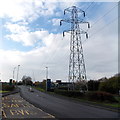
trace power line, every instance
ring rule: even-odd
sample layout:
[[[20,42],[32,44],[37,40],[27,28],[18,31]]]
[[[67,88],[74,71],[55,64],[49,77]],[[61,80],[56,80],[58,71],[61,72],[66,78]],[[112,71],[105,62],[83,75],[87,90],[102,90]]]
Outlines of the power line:
[[[111,8],[111,9],[98,19],[98,21],[94,22],[94,24],[90,27],[92,27],[97,23],[99,23],[97,22],[101,20],[99,19],[101,19],[105,16],[109,14],[117,5],[115,5],[115,6]],[[56,48],[54,53],[53,56],[52,56],[49,58],[47,59],[50,61],[52,57],[52,62],[54,57],[58,51],[58,49]],[[87,6],[90,8],[90,7],[93,3],[92,1],[91,5]],[[58,31],[60,29],[62,29],[58,27]],[[65,56],[67,52],[64,52]],[[67,25],[64,26],[64,27],[65,28]],[[53,39],[56,39],[57,35],[56,37]],[[86,41],[85,39],[84,41]],[[86,9],[87,9],[87,8],[86,7]],[[101,27],[101,29],[102,29],[102,28]],[[88,30],[87,29],[87,31],[88,31]],[[93,35],[92,34],[92,36],[93,36]],[[59,41],[59,43],[60,43],[60,42]]]
[[[98,19],[97,19],[91,27],[92,27],[97,23],[99,22],[97,21],[101,21],[100,20],[111,12],[112,12],[112,10],[118,6],[118,4],[113,7],[111,9]]]
[[[94,32],[91,36],[92,36],[101,31],[105,29],[104,28],[108,27],[111,23],[115,22],[120,16],[118,17],[117,17],[110,22],[108,23],[97,31],[98,32]]]
[[[98,21],[97,20],[95,24],[92,25],[91,27],[92,27],[101,20],[100,19],[102,19],[105,16],[110,13],[109,12],[106,13],[103,16],[99,18]],[[48,58],[48,60],[50,61],[51,57],[53,62],[53,61],[54,56],[55,56],[59,49],[56,48],[54,53],[53,53],[54,56],[51,56],[50,59]],[[67,53],[67,51],[63,53],[66,54]],[[88,9],[90,8],[90,6],[88,6],[89,8]],[[109,10],[111,12],[112,10]],[[61,29],[58,27],[58,29]],[[54,39],[56,39],[57,36]],[[112,9],[114,9],[114,7]],[[97,34],[95,33],[95,34]],[[91,3],[92,4],[92,3]],[[92,5],[91,6],[92,6]],[[87,9],[87,8],[86,8]],[[107,26],[106,27],[107,27]],[[102,29],[102,28],[101,28]],[[100,30],[101,31],[101,30]],[[93,36],[93,35],[92,35]],[[59,42],[60,43],[60,42]]]
[[[89,37],[91,38],[96,34],[104,30],[104,28],[108,27],[108,26],[112,24],[110,23],[114,23],[120,16],[117,17],[110,22],[105,25],[96,32],[95,32]],[[84,43],[86,40],[85,38]]]
[[[110,13],[117,5],[115,5],[115,6],[111,8],[111,9],[98,19],[95,21],[91,27],[93,27],[97,22],[98,24],[98,20],[99,21],[104,17]],[[94,0],[86,9],[87,11],[88,7],[89,9],[91,5],[92,6],[94,2]],[[55,53],[56,54],[58,49],[56,50],[55,51],[54,55],[55,57]],[[58,31],[60,29],[62,29],[58,27]],[[67,25],[64,26],[64,27],[65,28]],[[56,40],[57,35],[55,38]],[[88,28],[87,32],[89,30]],[[51,56],[52,57],[53,59],[53,56]],[[49,58],[49,60],[50,60],[50,59]]]
[[[48,60],[50,61],[52,57],[52,61],[54,57],[58,51],[58,49],[55,49],[55,51],[53,55],[54,56],[51,56]],[[94,4],[95,6],[95,2],[94,1],[84,10],[86,11]],[[66,51],[62,54],[66,55],[67,52]],[[61,27],[59,28],[58,26],[58,30],[61,29]],[[66,25],[63,27],[64,28],[68,25]],[[56,39],[56,38],[57,37],[53,38]],[[60,42],[59,41],[59,43],[60,43]]]
[[[84,11],[86,12],[95,2],[93,1]]]
[[[89,9],[93,9],[94,8],[95,9],[94,7],[98,6],[98,5],[95,4],[98,4],[96,2],[94,2],[94,5],[92,6],[92,8]],[[85,11],[86,12],[86,17],[90,19],[90,16],[88,16],[89,13]],[[99,6],[101,6],[103,3],[100,4]],[[92,13],[90,12],[91,13],[90,15],[92,14],[93,15],[93,12]],[[89,11],[87,10],[87,11]]]
[[[98,21],[100,21],[100,20],[111,12],[112,12],[112,10],[116,8],[118,5],[118,4],[114,6],[110,9],[103,15],[92,24],[91,28],[93,28],[97,23],[98,25]],[[101,28],[101,29],[105,28],[106,24],[105,26]],[[85,30],[87,31],[91,30],[89,29]],[[86,41],[86,40],[87,39],[83,40]],[[113,20],[114,21],[116,18]],[[110,23],[112,23],[111,21]],[[94,33],[96,33],[95,31]],[[109,23],[108,24],[109,26]],[[92,34],[92,36],[93,36],[93,35]]]

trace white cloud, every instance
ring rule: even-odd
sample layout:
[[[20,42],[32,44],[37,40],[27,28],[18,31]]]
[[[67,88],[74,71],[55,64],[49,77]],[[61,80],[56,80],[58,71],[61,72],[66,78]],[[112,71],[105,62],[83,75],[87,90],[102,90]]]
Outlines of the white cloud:
[[[29,31],[29,28],[23,25],[25,23],[22,23],[22,25],[19,25],[19,23],[18,24],[6,23],[5,28],[8,29],[13,34],[23,33]],[[21,24],[21,23],[20,23]]]
[[[3,75],[2,76],[4,80],[6,80],[13,76],[12,75],[13,68],[19,64],[21,65],[20,67],[20,71],[19,78],[22,78],[23,75],[29,75],[33,78],[33,74],[32,71],[34,71],[35,77],[36,80],[40,80],[40,81],[45,78],[45,67],[48,66],[49,68],[49,76],[52,80],[61,79],[67,81],[68,79],[68,74],[69,54],[69,38],[69,34],[66,34],[66,36],[62,41],[62,35],[60,34],[56,34],[50,33],[46,31],[37,31],[33,33],[30,34],[33,34],[39,38],[41,38],[44,44],[45,45],[40,48],[34,49],[28,52],[12,51],[8,51],[0,50],[1,57],[0,62],[3,66],[1,70]],[[88,79],[98,79],[105,76],[109,77],[117,73],[118,61],[118,43],[117,36],[115,30],[117,29],[117,25],[118,24],[114,23],[102,31],[97,33],[94,37],[87,40],[83,45],[84,51],[84,55],[86,66],[87,74]],[[110,28],[111,28],[115,29],[113,33],[111,33]],[[102,23],[103,25],[106,23]]]
[[[7,0],[3,0],[5,1],[1,1],[0,8],[0,17],[4,18],[6,17],[10,18],[13,22],[18,21],[32,21],[36,19],[41,15],[44,16],[48,16],[53,14],[56,7],[55,3],[50,2],[46,2],[46,0],[39,0],[41,1],[35,0],[13,0],[11,1]]]
[[[54,26],[59,26],[60,25],[60,21],[61,19],[54,18],[53,20],[52,18],[52,22]]]
[[[65,56],[63,55],[67,52],[68,54],[69,47],[66,48],[66,46],[68,46],[69,41],[67,40],[61,41],[62,34],[48,34],[48,36],[44,35],[44,33],[40,35],[42,35],[45,36],[43,40],[45,46],[44,46],[40,48],[34,49],[28,52],[13,51],[9,50],[8,51],[0,50],[1,57],[0,62],[2,64],[2,68],[0,68],[0,71],[2,71],[2,74],[3,80],[7,80],[12,77],[12,72],[15,65],[16,67],[19,63],[21,65],[20,68],[20,73],[19,78],[21,78],[24,74],[32,76],[32,71],[31,73],[32,69],[36,75],[36,77],[35,75],[36,80],[41,80],[45,78],[44,72],[45,67],[48,66],[50,70],[49,73],[49,77],[53,79],[54,80],[58,78],[60,78],[64,80],[66,80],[67,79],[63,77],[66,76],[67,76],[67,72],[64,72],[67,71],[67,66],[68,60],[64,61],[65,58],[66,60],[66,54]],[[63,71],[63,67],[64,68],[65,71]],[[63,66],[62,65],[63,63]],[[60,72],[61,71],[63,72]]]
[[[90,33],[94,30],[99,31],[97,32],[83,44],[84,51],[85,55],[86,66],[87,68],[87,72],[91,79],[94,78],[94,79],[106,76],[109,77],[110,77],[118,72],[118,32],[117,34],[118,28],[117,30],[118,23],[119,22],[115,21],[110,24],[106,26],[106,23],[102,21],[96,26],[98,26],[98,30],[97,28],[92,30],[92,27]],[[103,29],[99,29],[103,26],[104,26],[106,27]],[[111,32],[111,28],[115,30]]]
[[[15,22],[16,21],[32,21],[36,19],[40,16],[49,16],[54,14],[55,13],[55,9],[59,6],[61,9],[65,9],[66,8],[77,4],[77,2],[84,2],[86,1],[78,0],[63,0],[65,1],[57,0],[28,0],[1,0],[0,5],[0,17],[4,18],[7,17],[11,19],[11,20]],[[90,2],[94,2],[89,0],[88,0]]]
[[[16,34],[12,34],[5,36],[8,38],[14,41],[22,43],[24,46],[34,46],[35,43],[39,41],[43,41],[41,40],[45,38],[44,37],[48,35],[48,32],[46,31],[36,31],[34,32],[23,32]]]
[[[22,25],[16,24],[8,23],[4,26],[12,33],[7,35],[6,34],[6,38],[7,38],[14,41],[22,43],[24,46],[34,46],[35,43],[39,41],[41,41],[46,37],[49,35],[48,31],[43,30],[39,31],[41,30],[31,32],[30,30],[31,29],[27,27]]]

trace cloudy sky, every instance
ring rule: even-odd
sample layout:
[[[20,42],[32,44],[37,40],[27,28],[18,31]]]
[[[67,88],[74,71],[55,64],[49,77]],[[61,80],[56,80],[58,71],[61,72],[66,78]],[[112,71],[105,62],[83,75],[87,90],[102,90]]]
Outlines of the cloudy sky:
[[[82,40],[84,53],[84,56],[86,67],[88,81],[90,79],[98,79],[104,77],[110,77],[118,72],[118,2],[110,2],[106,0],[108,2],[95,2],[95,0],[91,0],[84,2],[80,0],[72,0],[68,2],[63,2],[60,0],[53,0],[51,3],[51,0],[0,0],[0,61],[0,77],[3,81],[7,81],[13,77],[13,70],[16,66],[15,73],[15,80],[17,75],[17,66],[20,65],[19,74],[19,81],[23,75],[27,75],[32,77],[36,81],[42,81],[46,76],[46,67],[48,67],[49,73],[49,77],[54,81],[57,79],[61,79],[67,82],[68,78],[69,52],[70,34],[67,34],[63,39],[62,35],[62,31],[69,29],[70,24],[64,23],[61,28],[59,25],[60,20],[63,19],[69,18],[69,15],[64,16],[63,11],[67,8],[75,5],[86,12],[85,20],[90,22],[92,28],[88,29],[84,25],[84,29],[88,32],[90,38],[86,40],[84,36],[82,36]]]

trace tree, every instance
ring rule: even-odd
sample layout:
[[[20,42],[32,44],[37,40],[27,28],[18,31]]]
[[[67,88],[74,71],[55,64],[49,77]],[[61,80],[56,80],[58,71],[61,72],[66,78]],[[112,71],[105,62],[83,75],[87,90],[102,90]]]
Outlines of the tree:
[[[32,85],[33,84],[32,80],[33,79],[29,76],[24,75],[22,78],[22,81],[24,85]]]
[[[46,80],[43,80],[40,84],[40,86],[42,89],[46,89]]]
[[[86,91],[87,89],[87,85],[85,80],[83,81],[79,81],[79,80],[75,82],[75,90]]]
[[[106,81],[104,82],[102,82],[100,83],[99,90],[108,92],[114,94],[118,94],[118,92],[120,89],[120,76],[114,76],[110,78]]]
[[[100,88],[99,87],[100,82],[99,81],[91,80],[89,81],[88,82],[88,90],[91,91],[96,91]]]
[[[12,81],[14,80],[10,79],[9,81],[9,85],[12,85]]]

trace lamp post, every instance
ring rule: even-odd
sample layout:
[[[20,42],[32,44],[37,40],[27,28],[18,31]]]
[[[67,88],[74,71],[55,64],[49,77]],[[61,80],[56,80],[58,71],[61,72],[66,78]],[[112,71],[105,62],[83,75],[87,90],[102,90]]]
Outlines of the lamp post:
[[[47,90],[47,85],[48,73],[48,67],[46,67],[46,92]]]
[[[2,81],[1,78],[1,72],[0,75],[0,83]],[[1,87],[1,86],[0,85],[0,87]]]
[[[18,78],[19,70],[20,65],[18,65],[17,73],[17,77],[16,82],[18,82]]]
[[[14,67],[13,72],[13,81],[14,79],[14,75],[16,67]]]
[[[48,67],[46,67],[46,81],[48,78]]]

